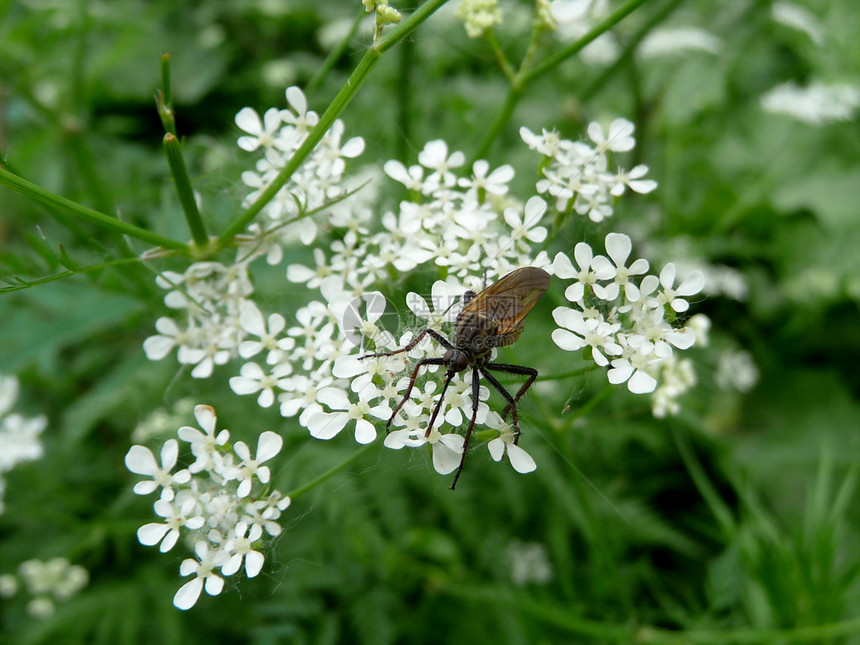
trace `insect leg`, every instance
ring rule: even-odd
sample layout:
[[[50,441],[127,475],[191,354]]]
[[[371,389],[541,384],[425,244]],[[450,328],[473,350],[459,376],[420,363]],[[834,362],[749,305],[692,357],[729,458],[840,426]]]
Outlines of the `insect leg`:
[[[513,368],[526,370],[530,370],[531,368],[501,364],[486,364],[482,370],[483,375],[488,381],[505,399],[508,403],[503,412],[503,417],[505,419],[509,410],[512,414],[512,423],[514,430],[514,444],[518,442],[520,431],[518,420],[518,414],[516,405],[517,399],[522,393],[522,390],[516,398],[510,394],[488,370],[496,369],[503,372],[510,372],[506,369],[497,369],[499,368]],[[511,370],[510,373],[522,373]]]
[[[359,360],[376,357],[390,356],[406,352],[412,349],[428,334],[447,349],[453,349],[451,343],[443,336],[434,330],[427,327],[417,335],[409,344],[402,348],[393,351],[369,354],[359,357]]]
[[[472,373],[472,414],[469,426],[466,434],[461,459],[450,490],[454,490],[457,482],[463,469],[468,448],[472,431],[475,424],[479,404],[480,384],[480,376],[478,368],[473,368]]]
[[[425,433],[425,437],[429,437],[434,423],[442,406],[445,393],[455,373],[456,372],[448,371],[446,375],[446,379],[440,394],[438,402],[432,414]],[[441,361],[444,359],[430,359]]]
[[[396,415],[400,410],[408,399],[415,383],[419,369],[423,366],[428,365],[443,365],[443,358],[431,358],[419,361],[415,366],[406,391],[403,397],[392,413],[386,425],[386,432],[388,432],[391,424]]]
[[[489,369],[502,372],[528,376],[528,378],[518,392],[503,410],[502,417],[506,418],[509,411],[513,410],[515,418],[516,412],[516,404],[519,400],[526,392],[537,378],[538,374],[536,369],[528,367],[508,364],[491,363],[484,365],[485,369]]]

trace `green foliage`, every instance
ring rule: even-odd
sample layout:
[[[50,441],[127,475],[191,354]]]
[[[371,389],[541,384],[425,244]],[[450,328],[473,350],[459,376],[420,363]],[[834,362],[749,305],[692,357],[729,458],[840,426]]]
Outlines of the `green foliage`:
[[[581,138],[588,121],[623,116],[636,123],[637,149],[626,168],[645,162],[660,188],[648,195],[625,196],[611,219],[598,225],[576,221],[556,231],[546,248],[569,253],[578,241],[597,242],[610,230],[626,230],[654,266],[674,259],[732,268],[749,286],[745,298],[713,296],[693,305],[713,320],[711,346],[693,352],[700,385],[683,399],[679,417],[655,420],[645,399],[606,385],[605,374],[551,344],[552,308],[564,301],[557,283],[530,316],[524,335],[506,354],[536,367],[543,377],[522,404],[524,439],[539,468],[525,477],[475,451],[455,492],[434,472],[426,454],[372,447],[348,467],[294,501],[260,577],[227,581],[225,592],[182,614],[172,606],[182,556],[140,546],[135,530],[153,519],[150,504],[130,494],[134,479],[122,465],[134,427],[152,413],[186,398],[217,405],[219,425],[246,442],[269,428],[285,437],[272,485],[283,491],[297,489],[355,453],[348,432],[327,443],[309,439],[304,428],[231,393],[225,382],[236,369],[221,366],[210,380],[192,380],[173,360],[147,362],[140,347],[165,309],[155,272],[184,269],[188,259],[135,260],[152,245],[0,185],[0,276],[17,292],[0,295],[0,372],[22,379],[18,412],[48,416],[44,457],[6,473],[5,509],[0,518],[0,575],[15,572],[22,560],[63,556],[88,568],[90,585],[43,620],[27,615],[21,593],[0,603],[0,641],[20,643],[363,643],[711,643],[860,643],[857,606],[860,526],[855,500],[860,454],[860,324],[859,131],[856,120],[815,127],[761,109],[760,96],[783,81],[851,81],[860,77],[855,0],[803,3],[824,25],[825,44],[771,19],[770,3],[650,2],[613,28],[620,50],[665,9],[655,28],[693,25],[720,38],[719,53],[689,52],[655,60],[632,55],[610,72],[580,56],[565,60],[518,93],[512,117],[498,121],[510,89],[486,40],[470,40],[451,17],[437,13],[382,58],[340,117],[369,144],[361,162],[378,166],[390,158],[412,164],[425,141],[443,138],[471,159],[488,139],[490,165],[515,165],[514,193],[532,194],[536,163],[516,136],[519,127],[556,129],[569,138]],[[314,79],[362,9],[360,2],[292,2],[0,2],[0,167],[74,202],[183,245],[191,237],[162,152],[163,133],[153,101],[162,53],[171,52],[174,106],[184,159],[210,234],[218,236],[242,213],[239,175],[250,161],[235,147],[234,114],[243,107],[283,106],[283,88]],[[370,45],[368,32],[359,29],[307,96],[321,114]],[[721,353],[747,349],[760,371],[759,384],[747,393],[719,388],[716,377]],[[496,37],[509,60],[518,62],[529,45],[530,3],[510,3]],[[289,320],[306,296],[272,267],[255,267],[260,293]],[[548,581],[515,581],[510,564],[521,544],[539,544],[553,573]],[[432,276],[392,275],[390,294],[425,289]],[[401,197],[390,183],[381,183],[380,215]],[[545,33],[537,45],[544,59],[562,46]],[[296,247],[289,260],[305,262],[310,250]]]

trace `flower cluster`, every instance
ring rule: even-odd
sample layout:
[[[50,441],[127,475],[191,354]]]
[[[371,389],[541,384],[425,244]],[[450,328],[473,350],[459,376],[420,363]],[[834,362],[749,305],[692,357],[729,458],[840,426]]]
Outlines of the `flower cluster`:
[[[44,562],[35,559],[22,562],[18,568],[19,577],[9,574],[0,577],[0,596],[9,597],[16,593],[19,587],[19,580],[31,597],[27,604],[28,613],[39,618],[53,615],[55,602],[65,600],[74,595],[86,585],[89,579],[89,575],[86,569],[78,565],[72,565],[67,559],[58,557]]]
[[[3,475],[20,463],[42,458],[43,448],[39,436],[48,423],[44,416],[30,418],[10,411],[18,399],[19,383],[16,377],[0,374],[0,515],[4,510],[4,500],[5,482]]]
[[[149,360],[160,360],[176,348],[178,361],[184,365],[194,365],[190,375],[195,378],[208,378],[216,365],[222,365],[235,355],[236,349],[244,336],[238,320],[240,306],[254,291],[248,275],[248,260],[228,266],[217,262],[195,262],[182,274],[165,270],[156,279],[157,284],[168,292],[164,299],[166,306],[178,312],[179,322],[171,317],[160,317],[155,324],[158,334],[146,339],[142,347]]]
[[[249,230],[250,237],[245,251],[253,256],[265,253],[270,264],[279,264],[283,257],[282,246],[299,242],[308,246],[317,236],[318,226],[309,213],[330,204],[330,218],[338,219],[350,216],[351,206],[341,201],[350,191],[345,185],[346,160],[361,156],[365,146],[362,137],[354,137],[344,141],[345,126],[341,120],[336,120],[310,155],[264,208]],[[256,163],[256,170],[242,172],[242,182],[251,189],[242,206],[250,206],[276,178],[301,146],[320,118],[314,111],[308,110],[305,96],[297,86],[286,89],[286,99],[290,109],[269,108],[261,118],[251,107],[244,107],[236,116],[236,123],[246,134],[238,139],[238,146],[247,152],[258,152],[263,155]]]
[[[619,167],[614,173],[609,171],[609,153],[631,151],[635,145],[633,124],[625,119],[616,119],[610,124],[607,134],[598,122],[591,122],[586,130],[594,146],[582,141],[572,141],[560,138],[557,133],[543,130],[540,136],[523,126],[519,133],[527,145],[547,158],[542,170],[544,178],[537,182],[537,192],[553,197],[559,211],[572,211],[588,217],[592,222],[599,222],[612,215],[615,199],[623,194],[627,188],[635,192],[644,194],[653,191],[657,186],[655,181],[643,178],[649,169],[644,165],[637,165],[628,172]]]
[[[497,5],[497,0],[461,0],[455,11],[455,16],[463,22],[469,38],[478,38],[494,26],[502,23],[502,11]]]
[[[696,342],[696,330],[689,326],[675,327],[677,315],[687,311],[690,305],[685,298],[699,293],[704,288],[704,275],[698,271],[692,271],[676,286],[676,267],[672,262],[665,265],[658,276],[647,273],[650,264],[641,258],[629,263],[632,244],[628,236],[612,232],[605,237],[606,256],[596,255],[587,243],[578,243],[574,250],[575,267],[567,256],[558,253],[554,261],[555,276],[574,281],[566,288],[565,296],[573,307],[557,307],[552,314],[559,327],[552,334],[553,342],[566,351],[588,350],[591,359],[599,366],[608,368],[608,379],[611,384],[625,384],[632,393],[655,393],[655,411],[658,415],[673,411],[672,400],[691,385],[690,365],[672,360],[674,350],[690,348]]]
[[[194,266],[184,275],[163,273],[161,283],[169,286],[168,305],[188,312],[188,325],[159,319],[159,335],[145,341],[146,355],[157,360],[178,346],[180,363],[194,363],[193,376],[209,376],[214,366],[239,355],[244,361],[228,382],[235,394],[255,396],[260,407],[278,405],[282,416],[295,418],[314,438],[330,440],[346,429],[362,444],[376,439],[378,421],[391,421],[385,445],[393,449],[431,445],[435,470],[448,474],[458,467],[464,448],[463,429],[473,416],[472,391],[479,392],[475,421],[493,459],[500,461],[505,455],[518,473],[534,470],[536,462],[518,445],[515,430],[487,406],[488,388],[473,389],[470,369],[456,374],[442,393],[438,367],[445,348],[426,334],[420,343],[411,343],[422,330],[430,329],[450,338],[462,295],[525,265],[574,278],[571,261],[551,260],[540,247],[549,235],[543,223],[548,207],[541,195],[522,203],[508,194],[515,170],[507,164],[494,169],[483,159],[465,169],[465,155],[441,140],[428,141],[411,167],[394,160],[383,164],[384,173],[408,190],[408,196],[378,218],[382,229],[373,231],[371,209],[345,186],[345,162],[364,150],[360,138],[342,142],[343,125],[337,121],[324,140],[266,207],[243,245],[229,281],[225,270]],[[684,296],[694,292],[687,281],[675,290],[673,266],[635,286],[627,279],[648,270],[644,260],[625,268],[621,250],[612,247],[609,259],[597,260],[592,282],[580,284],[581,324],[573,312],[561,315],[562,337],[581,328],[605,337],[600,355],[611,365],[610,378],[637,391],[655,391],[658,369],[664,370],[661,408],[667,409],[690,379],[685,367],[670,372],[671,349],[692,345],[687,332],[674,329],[664,307],[677,313]],[[523,141],[545,156],[537,191],[550,196],[561,211],[576,211],[596,222],[612,214],[613,202],[628,189],[645,194],[656,187],[644,166],[609,173],[609,154],[633,149],[632,124],[617,118],[606,133],[597,122],[587,127],[591,143],[567,141],[546,130],[540,136],[522,128]],[[296,87],[286,91],[290,110],[269,109],[262,117],[248,107],[239,112],[237,123],[247,134],[238,140],[242,149],[263,154],[255,170],[242,178],[253,189],[245,203],[253,203],[283,169],[318,119]],[[321,229],[310,216],[319,207],[327,207],[328,248],[316,244],[310,262],[288,264],[287,279],[321,295],[296,310],[294,323],[280,314],[265,314],[253,301],[246,263],[264,255],[270,263],[281,261],[286,243],[318,241]],[[393,274],[430,266],[443,278],[434,283],[429,301],[415,292],[406,295],[406,304],[415,322],[405,330],[384,322],[387,301],[378,290]],[[410,345],[409,352],[366,358],[366,354],[390,352]],[[597,298],[606,306],[601,319],[589,300]],[[415,362],[435,358],[413,379]]]
[[[359,362],[358,357],[370,350],[393,350],[413,338],[409,331],[396,338],[378,325],[386,308],[383,294],[367,290],[385,281],[392,269],[403,273],[423,264],[434,264],[449,277],[434,284],[430,303],[416,293],[407,294],[406,305],[424,325],[440,331],[457,316],[456,302],[467,288],[454,278],[472,279],[470,286],[477,289],[482,272],[488,280],[525,264],[550,266],[546,253],[534,254],[533,245],[544,241],[548,232],[540,223],[546,211],[546,202],[536,196],[523,205],[507,197],[508,185],[515,173],[509,165],[493,169],[483,159],[473,163],[471,176],[459,176],[455,171],[463,166],[466,157],[440,140],[429,142],[418,156],[418,164],[409,167],[392,160],[383,166],[387,175],[410,190],[411,198],[400,202],[398,212],[385,212],[381,219],[383,230],[372,234],[366,218],[354,217],[345,222],[328,252],[315,248],[313,267],[294,263],[287,268],[287,279],[319,291],[322,296],[296,311],[297,325],[289,327],[278,313],[266,318],[251,301],[242,304],[238,326],[257,341],[239,343],[239,353],[243,358],[266,357],[245,363],[229,383],[235,393],[256,395],[259,406],[268,407],[279,401],[282,416],[296,416],[315,438],[330,439],[349,427],[360,444],[376,439],[376,428],[366,417],[387,420],[409,384],[401,375],[409,359],[441,355],[432,342],[423,343],[407,356]],[[456,379],[448,390],[441,421],[458,428],[471,410],[469,377]],[[435,383],[429,382],[413,392],[427,408],[433,404]],[[450,473],[457,445],[436,469]],[[478,422],[484,424],[488,407],[480,404]],[[527,471],[529,458],[516,460],[515,467]],[[411,405],[403,408],[420,416],[420,411]],[[499,460],[506,451],[503,446],[495,455]],[[452,436],[444,440],[455,443],[463,441]],[[519,455],[516,445],[507,454]]]
[[[195,378],[208,378],[216,365],[222,365],[239,353],[239,347],[250,332],[243,326],[242,311],[255,290],[248,274],[248,265],[263,254],[271,265],[283,260],[283,245],[298,242],[309,245],[318,235],[318,226],[310,215],[322,208],[329,207],[329,220],[333,226],[348,225],[355,217],[353,208],[359,210],[358,216],[367,218],[370,213],[355,200],[347,200],[352,191],[345,179],[346,160],[359,156],[365,148],[360,136],[343,141],[344,123],[337,119],[301,166],[263,209],[255,222],[239,240],[239,249],[234,262],[228,265],[217,262],[195,262],[182,274],[166,270],[157,277],[157,284],[168,292],[164,300],[167,307],[177,312],[176,317],[160,317],[156,323],[157,334],[144,341],[144,350],[149,360],[161,360],[176,347],[179,363],[193,366],[190,374]],[[245,133],[237,142],[241,150],[260,153],[255,170],[242,173],[242,182],[250,188],[242,205],[250,206],[275,179],[318,122],[319,116],[308,108],[305,96],[298,87],[290,87],[285,91],[289,109],[269,108],[262,117],[251,108],[243,108],[236,116],[236,124]]]
[[[243,566],[248,577],[255,577],[262,568],[264,557],[257,549],[265,533],[272,538],[280,534],[281,528],[277,521],[291,501],[276,490],[263,492],[255,483],[268,484],[270,477],[270,469],[262,464],[277,455],[282,446],[282,437],[268,430],[260,435],[255,456],[244,442],[236,441],[231,450],[228,445],[229,431],[217,431],[215,410],[209,406],[197,405],[194,411],[200,429],[187,426],[178,429],[178,438],[189,445],[195,461],[186,468],[174,471],[179,456],[179,444],[174,438],[163,443],[159,462],[148,448],[138,445],[132,446],[124,460],[130,472],[148,477],[135,485],[134,492],[143,495],[160,490],[160,497],[154,504],[155,513],[164,521],[144,524],[138,531],[139,542],[150,547],[158,544],[162,553],[173,548],[183,534],[188,544],[193,546],[195,558],[184,559],[180,566],[181,576],[195,576],[177,591],[173,601],[177,608],[187,609],[193,606],[204,588],[210,596],[220,594],[224,579],[215,570],[226,576],[233,575]]]

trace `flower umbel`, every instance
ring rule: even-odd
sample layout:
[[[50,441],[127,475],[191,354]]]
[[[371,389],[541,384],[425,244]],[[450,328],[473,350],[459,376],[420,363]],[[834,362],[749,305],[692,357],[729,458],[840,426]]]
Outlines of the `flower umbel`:
[[[627,235],[610,232],[604,242],[609,257],[594,255],[590,245],[579,243],[574,251],[579,270],[562,253],[556,256],[554,264],[558,277],[575,279],[564,293],[573,306],[556,308],[552,314],[559,327],[552,334],[553,341],[562,349],[569,351],[589,349],[589,356],[598,366],[608,367],[607,376],[611,384],[626,384],[630,391],[638,394],[655,393],[655,416],[678,412],[674,399],[696,381],[688,362],[677,362],[673,351],[687,349],[695,343],[696,331],[690,326],[676,326],[677,314],[690,308],[687,299],[704,289],[704,275],[698,270],[690,271],[676,287],[677,272],[674,263],[667,263],[658,276],[647,274],[649,263],[641,258],[627,265],[633,243]]]
[[[275,537],[282,531],[276,520],[291,501],[275,490],[264,491],[258,484],[267,484],[271,476],[268,467],[259,465],[277,455],[282,446],[282,438],[274,432],[263,432],[259,437],[255,458],[245,442],[237,441],[232,451],[226,446],[230,436],[227,430],[216,432],[217,417],[211,406],[197,405],[194,410],[200,429],[185,426],[178,430],[179,439],[188,444],[196,460],[189,468],[173,472],[178,456],[178,441],[170,439],[162,446],[160,468],[151,452],[143,446],[132,446],[125,460],[130,471],[153,477],[135,485],[135,493],[147,494],[161,488],[161,498],[155,502],[155,511],[165,522],[144,524],[138,531],[139,542],[150,547],[159,544],[162,552],[170,551],[181,538],[194,547],[196,557],[183,560],[179,572],[184,576],[196,573],[196,577],[181,587],[174,598],[174,604],[181,609],[193,607],[204,587],[209,595],[217,595],[223,589],[223,579],[215,571],[227,576],[236,573],[244,562],[247,575],[252,578],[261,570],[265,557],[255,548],[265,535]]]

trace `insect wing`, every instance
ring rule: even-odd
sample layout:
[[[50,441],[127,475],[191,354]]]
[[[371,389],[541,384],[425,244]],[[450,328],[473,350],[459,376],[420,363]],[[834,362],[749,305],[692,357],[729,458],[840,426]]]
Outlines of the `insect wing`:
[[[493,320],[497,325],[497,335],[503,335],[511,333],[518,328],[521,322],[548,288],[551,278],[549,274],[541,269],[533,267],[524,267],[509,273],[479,293],[466,304],[461,315],[471,313],[477,313]]]

